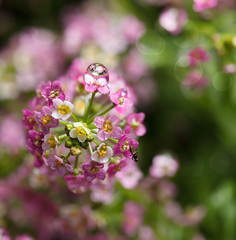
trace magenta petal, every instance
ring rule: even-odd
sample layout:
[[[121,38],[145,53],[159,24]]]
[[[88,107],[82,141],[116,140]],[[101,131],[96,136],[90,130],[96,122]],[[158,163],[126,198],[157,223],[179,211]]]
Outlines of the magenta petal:
[[[54,90],[61,90],[61,85],[59,81],[53,81],[51,85],[51,88]]]
[[[34,120],[35,118],[36,122],[39,122],[37,123],[41,122],[42,117],[43,117],[41,113],[40,112],[36,112],[34,115]]]
[[[94,121],[94,125],[99,128],[102,128],[103,126],[104,120],[105,122],[105,117],[101,116],[97,116],[99,117],[95,117]]]
[[[130,125],[126,125],[124,129],[124,133],[128,135],[132,132],[132,127]]]
[[[136,148],[140,145],[139,144],[136,140],[132,139],[130,139],[130,144],[128,145],[132,146],[131,145],[135,148]]]
[[[105,171],[101,169],[102,170],[98,171],[97,176],[98,179],[103,180],[105,179],[106,175]]]
[[[93,91],[97,90],[97,86],[95,85],[90,85],[86,84],[85,86],[85,90],[89,92],[95,92]]]
[[[121,148],[120,150],[120,146],[118,143],[116,146],[115,144],[113,151],[114,149],[114,155],[121,155],[122,153]]]
[[[41,124],[41,127],[42,131],[45,135],[49,133],[50,131],[50,130],[49,126],[48,126]]]

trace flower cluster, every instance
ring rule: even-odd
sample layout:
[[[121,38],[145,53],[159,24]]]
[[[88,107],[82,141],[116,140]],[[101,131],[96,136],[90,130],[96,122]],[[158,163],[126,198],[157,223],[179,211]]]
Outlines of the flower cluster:
[[[116,88],[115,92],[112,85],[109,81],[109,73],[105,66],[99,63],[89,64],[83,75],[81,69],[72,67],[66,75],[60,80],[42,83],[37,89],[37,95],[30,103],[30,109],[23,109],[23,124],[27,132],[27,144],[29,152],[35,157],[34,163],[36,167],[40,167],[45,164],[50,167],[61,177],[65,176],[69,188],[73,191],[80,191],[87,188],[94,179],[104,180],[107,176],[111,178],[126,165],[125,162],[132,161],[135,149],[137,149],[139,144],[136,138],[145,134],[146,129],[143,123],[145,117],[144,113],[133,113],[134,98],[126,88]],[[81,104],[76,104],[79,98]],[[77,114],[82,109],[82,114]]]

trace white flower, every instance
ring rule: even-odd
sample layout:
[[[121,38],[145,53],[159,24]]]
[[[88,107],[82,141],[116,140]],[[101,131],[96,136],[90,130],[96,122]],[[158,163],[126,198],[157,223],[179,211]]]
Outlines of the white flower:
[[[69,134],[71,138],[78,138],[79,141],[83,143],[86,139],[88,134],[90,134],[90,130],[85,127],[82,123],[78,122],[79,123],[74,123],[74,127],[76,127],[72,129]]]
[[[72,114],[72,112],[74,108],[73,104],[68,101],[62,101],[61,99],[57,98],[58,99],[53,99],[53,105],[55,109],[53,110],[52,115],[54,118],[59,119],[65,120],[69,118]]]
[[[112,148],[108,146],[104,143],[101,143],[98,147],[96,151],[92,154],[91,159],[92,157],[92,160],[98,161],[98,159],[101,163],[105,163],[108,162],[110,157],[113,156],[113,152]]]

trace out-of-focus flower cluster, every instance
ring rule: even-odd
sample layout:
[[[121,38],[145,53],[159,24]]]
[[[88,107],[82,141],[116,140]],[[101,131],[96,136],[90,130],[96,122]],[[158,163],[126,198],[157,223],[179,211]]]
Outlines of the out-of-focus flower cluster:
[[[122,164],[118,165],[113,170],[118,172],[115,177],[102,181],[95,179],[92,184],[90,190],[78,195],[70,192],[67,187],[60,183],[52,170],[45,165],[39,168],[35,168],[30,159],[26,160],[16,171],[0,182],[0,206],[1,212],[0,221],[2,225],[7,227],[9,222],[16,229],[21,229],[21,234],[15,239],[42,239],[46,240],[55,239],[79,239],[83,240],[92,239],[120,239],[157,240],[171,228],[173,230],[172,234],[179,234],[185,228],[191,229],[190,239],[194,240],[197,236],[201,236],[196,227],[204,216],[206,210],[201,206],[190,206],[184,209],[181,207],[175,199],[178,191],[177,187],[169,178],[174,176],[178,169],[178,161],[168,154],[154,156],[152,167],[150,167],[150,176],[145,177],[141,174],[132,161],[127,161],[128,167],[126,171],[118,171],[123,167]],[[12,239],[5,228],[0,228],[0,236],[4,239]],[[31,236],[24,234],[26,228],[32,229],[33,233]],[[162,223],[168,220],[168,226]],[[13,231],[16,235],[18,231]]]

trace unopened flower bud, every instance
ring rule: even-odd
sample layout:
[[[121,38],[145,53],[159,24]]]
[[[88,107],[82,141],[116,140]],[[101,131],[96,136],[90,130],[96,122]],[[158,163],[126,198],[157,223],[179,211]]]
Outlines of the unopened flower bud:
[[[88,134],[90,135],[87,135],[87,139],[89,142],[93,141],[94,137],[92,134]]]
[[[86,141],[82,143],[81,146],[85,149],[89,148],[88,147],[88,142]]]
[[[74,128],[73,124],[70,124],[70,123],[66,125],[65,128],[66,131],[69,132]]]
[[[79,147],[77,146],[73,146],[75,147],[71,147],[71,154],[74,155],[80,155],[82,153]]]
[[[71,148],[73,146],[73,142],[71,140],[67,140],[65,143],[65,147],[67,148]]]

